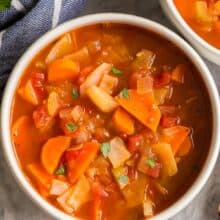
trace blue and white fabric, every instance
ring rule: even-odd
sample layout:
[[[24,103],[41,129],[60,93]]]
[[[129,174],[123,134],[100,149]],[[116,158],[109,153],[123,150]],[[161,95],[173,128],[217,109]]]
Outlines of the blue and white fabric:
[[[77,16],[85,5],[85,0],[12,0],[11,4],[11,8],[4,11],[0,11],[0,95],[11,70],[18,59],[27,48],[30,45],[38,38],[46,32],[61,23]]]

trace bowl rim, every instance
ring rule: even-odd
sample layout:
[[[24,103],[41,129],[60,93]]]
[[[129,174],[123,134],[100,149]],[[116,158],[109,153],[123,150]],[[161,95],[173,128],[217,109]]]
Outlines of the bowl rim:
[[[11,141],[10,128],[10,123],[11,107],[16,87],[19,80],[25,69],[35,55],[48,44],[63,34],[73,29],[98,23],[108,22],[132,25],[148,30],[155,33],[168,40],[183,52],[188,57],[198,70],[207,90],[211,104],[213,116],[213,131],[209,153],[199,175],[189,189],[173,204],[158,214],[151,218],[153,220],[161,220],[169,218],[173,216],[189,204],[194,197],[198,194],[208,179],[212,171],[217,160],[220,142],[220,135],[217,134],[220,129],[220,113],[218,110],[218,106],[220,106],[218,91],[210,72],[204,62],[194,49],[190,46],[179,36],[167,28],[151,20],[133,15],[117,13],[99,13],[84,16],[68,21],[49,31],[32,44],[21,57],[18,61],[10,75],[3,94],[1,109],[1,118],[0,126],[1,134],[1,139],[4,156],[11,171],[17,182],[23,190],[35,203],[49,214],[57,219],[73,220],[78,218],[70,216],[53,206],[42,197],[37,192],[25,176],[20,167]]]
[[[188,40],[191,37],[194,41],[197,41],[203,48],[208,50],[212,53],[220,57],[220,49],[217,48],[212,45],[205,40],[190,27],[181,15],[174,2],[174,0],[160,0],[161,4],[167,4],[168,7],[172,13],[173,17],[173,19],[175,19],[180,23],[180,27],[176,25],[177,29],[179,29]],[[189,40],[191,42],[192,40]],[[195,44],[193,43],[192,43],[193,45]]]

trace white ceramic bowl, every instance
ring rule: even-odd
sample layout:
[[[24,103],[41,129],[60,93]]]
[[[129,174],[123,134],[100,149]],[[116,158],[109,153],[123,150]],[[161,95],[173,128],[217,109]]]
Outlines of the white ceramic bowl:
[[[210,61],[219,65],[220,65],[220,49],[215,48],[215,47],[208,43],[200,37],[197,33],[193,31],[189,25],[188,25],[180,14],[175,5],[173,1],[174,0],[160,0],[160,5],[161,3],[162,8],[167,16],[172,22],[176,27],[183,35],[193,46],[201,55]]]
[[[38,40],[25,52],[16,65],[10,76],[4,92],[1,111],[1,137],[3,150],[7,161],[15,178],[21,187],[29,196],[36,203],[43,209],[52,216],[58,219],[67,220],[72,220],[77,218],[71,217],[53,206],[41,197],[28,181],[19,166],[10,137],[10,114],[12,102],[16,87],[19,80],[25,69],[34,56],[42,49],[52,41],[63,34],[75,28],[102,22],[109,22],[136,25],[141,28],[150,30],[160,35],[174,44],[183,51],[186,55],[194,64],[200,73],[208,91],[211,103],[213,115],[213,131],[211,144],[207,159],[197,179],[188,191],[174,204],[151,219],[156,220],[164,220],[169,218],[174,215],[186,206],[198,193],[204,185],[209,177],[217,159],[220,143],[219,129],[220,121],[220,115],[219,108],[220,106],[218,93],[214,82],[208,69],[200,57],[186,42],[173,32],[158,24],[149,20],[131,15],[108,13],[103,14],[98,14],[85,16],[80,18],[74,19],[63,24],[47,33]]]

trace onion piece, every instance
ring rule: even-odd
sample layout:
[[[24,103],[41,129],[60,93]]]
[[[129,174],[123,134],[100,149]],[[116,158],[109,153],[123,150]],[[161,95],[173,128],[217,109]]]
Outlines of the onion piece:
[[[110,144],[111,148],[109,153],[108,156],[108,157],[112,164],[114,168],[116,168],[122,165],[123,165],[124,162],[129,159],[131,155],[129,151],[127,149],[124,142],[121,138],[117,137],[111,139]]]
[[[58,112],[58,111],[62,105],[61,102],[61,101],[57,93],[55,92],[51,92],[49,95],[47,102],[47,109],[50,116],[55,116]]]
[[[91,54],[94,54],[100,51],[101,51],[101,41],[99,40],[93,40],[95,41],[90,41],[87,45],[88,49]]]
[[[62,109],[59,111],[59,117],[60,119],[64,119],[71,120],[72,119],[71,110],[72,112],[72,108],[70,107]]]
[[[138,79],[137,82],[137,90],[138,94],[143,94],[148,92],[152,92],[153,90],[153,78],[150,76],[146,76],[146,77]]]
[[[79,105],[77,105],[72,109],[71,114],[72,117],[75,122],[82,121],[83,121],[85,113],[85,109]]]
[[[170,89],[171,88],[160,88],[152,90],[154,91],[154,95],[155,99],[157,105],[159,105],[163,104],[168,97],[169,97]]]
[[[83,174],[74,186],[73,185],[73,190],[69,197],[67,198],[66,203],[76,211],[85,203],[90,200],[90,186],[88,181],[84,175]]]
[[[58,197],[57,196],[57,201],[58,203],[63,209],[65,211],[69,214],[73,213],[74,210],[72,206],[67,203],[67,199],[70,197],[73,192],[73,187],[70,187],[68,190]]]
[[[145,49],[143,49],[136,54],[136,58],[134,60],[132,64],[132,69],[135,71],[145,69],[151,69],[153,65],[154,61],[156,57],[154,53],[152,51]]]
[[[168,190],[159,183],[157,182],[154,183],[154,184],[156,188],[161,194],[165,196],[166,195],[168,194]]]
[[[74,141],[76,144],[80,144],[85,143],[91,140],[92,137],[90,132],[84,128],[82,128],[77,132],[76,139],[75,137]]]
[[[153,203],[148,197],[143,203],[143,213],[145,217],[152,217],[154,213],[153,210]]]
[[[184,82],[184,77],[188,70],[186,66],[184,64],[180,64],[176,66],[172,72],[171,79],[179,83],[183,84]]]
[[[65,58],[75,61],[79,62],[82,65],[87,65],[89,62],[91,58],[89,52],[88,48],[86,47],[84,47],[75,52],[64,57]]]
[[[50,190],[50,195],[54,195],[58,196],[62,194],[68,189],[69,185],[68,183],[57,179],[53,179],[52,182]]]
[[[115,91],[114,90],[117,86],[118,82],[118,78],[116,77],[105,74],[102,78],[100,83],[99,86],[100,88],[104,89],[107,93],[111,94]]]
[[[176,106],[172,105],[160,105],[159,108],[162,114],[166,115],[167,114],[171,114],[175,113],[175,112],[177,108]]]
[[[71,35],[68,33],[67,33],[56,42],[49,52],[45,60],[46,64],[47,64],[58,58],[59,58],[69,53],[73,52],[74,49],[76,49],[76,46],[72,40]]]
[[[91,72],[85,80],[80,86],[80,94],[85,96],[87,89],[94,85],[98,85],[104,75],[109,73],[111,71],[112,67],[112,65],[107,63],[103,63],[99,65],[95,70]]]
[[[87,89],[87,94],[91,100],[102,112],[107,112],[105,113],[111,112],[116,108],[118,107],[118,103],[115,101],[113,97],[109,95],[106,91],[96,86],[91,86],[91,87]]]

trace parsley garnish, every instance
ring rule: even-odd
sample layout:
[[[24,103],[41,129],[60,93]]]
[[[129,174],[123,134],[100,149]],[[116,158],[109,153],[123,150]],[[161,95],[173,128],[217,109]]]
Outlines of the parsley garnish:
[[[11,4],[11,0],[0,0],[0,10],[2,10],[10,8]]]
[[[76,129],[78,125],[76,124],[66,124],[66,128],[70,131],[72,132]]]
[[[110,143],[106,142],[104,143],[102,143],[101,146],[101,151],[104,157],[106,158],[110,152],[111,150],[111,148]]]
[[[120,175],[119,177],[118,175],[118,181],[122,184],[127,184],[129,181],[128,176],[124,175]]]
[[[124,72],[123,71],[118,69],[114,67],[112,67],[112,73],[115,75],[123,75]]]
[[[154,159],[147,159],[146,162],[150,168],[155,168],[155,164],[156,166]]]
[[[127,88],[123,88],[119,94],[119,97],[122,98],[129,98],[130,96],[129,97],[129,92]]]
[[[61,175],[65,174],[65,168],[63,164],[61,164],[57,170],[55,172],[56,175]]]
[[[72,91],[73,98],[75,99],[79,98],[80,95],[77,88],[73,88]]]

